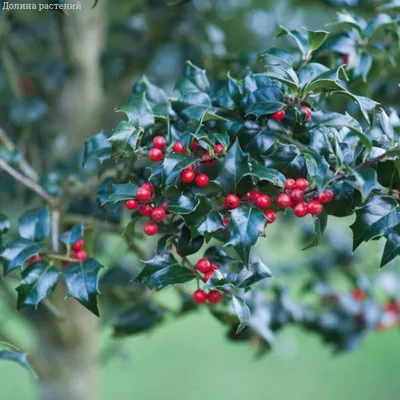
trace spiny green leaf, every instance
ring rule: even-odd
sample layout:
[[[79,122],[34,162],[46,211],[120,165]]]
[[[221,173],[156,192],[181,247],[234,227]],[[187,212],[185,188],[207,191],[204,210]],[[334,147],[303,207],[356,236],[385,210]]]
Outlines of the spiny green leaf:
[[[400,255],[400,224],[393,229],[390,230],[387,235],[387,241],[383,251],[381,262],[381,268],[387,264],[391,261],[396,257]]]
[[[74,298],[90,311],[97,316],[99,316],[99,312],[97,304],[97,295],[100,293],[98,287],[99,274],[103,266],[94,259],[89,259],[82,262],[73,262],[63,269],[63,273],[67,288],[67,295]]]
[[[42,241],[49,235],[50,231],[50,218],[49,211],[45,208],[38,208],[26,212],[19,218],[18,223],[18,231],[20,236],[25,239],[36,241]]]
[[[121,121],[116,128],[112,136],[108,139],[112,146],[112,150],[116,155],[116,157],[126,157],[133,156],[137,148],[141,136],[143,132],[142,128],[137,128],[128,121]]]
[[[250,311],[244,300],[240,297],[234,296],[232,296],[232,304],[236,314],[238,316],[240,323],[237,329],[236,334],[240,333],[248,324],[250,319]]]
[[[144,93],[135,99],[134,103],[120,108],[117,111],[125,113],[128,118],[128,121],[139,130],[141,129],[146,129],[154,125],[155,121],[155,117],[153,112],[148,102],[146,97],[146,93]]]
[[[59,236],[59,240],[66,245],[71,245],[75,243],[80,239],[83,237],[84,231],[84,225],[82,224],[77,224],[69,231],[64,233]]]
[[[45,262],[37,262],[31,265],[21,272],[22,279],[20,284],[16,289],[18,295],[17,308],[20,309],[26,306],[31,305],[37,307],[42,300],[50,295],[54,290],[59,278],[59,273],[57,269]]]
[[[83,165],[86,166],[89,160],[97,160],[95,161],[101,163],[104,161],[110,159],[111,155],[111,150],[112,148],[107,136],[104,132],[101,132],[90,138],[85,141],[85,148],[83,161]]]
[[[108,202],[112,202],[116,203],[117,202],[136,198],[136,192],[138,188],[138,186],[132,183],[128,183],[124,184],[117,184],[113,185],[113,191],[109,196],[108,200],[106,200],[103,204],[107,203]]]
[[[251,249],[257,242],[259,238],[264,232],[266,219],[263,212],[259,209],[244,205],[231,211],[231,221],[229,225],[229,240],[226,244],[226,246],[233,246],[244,263],[248,265]]]
[[[261,181],[267,181],[275,186],[280,187],[284,187],[286,179],[284,175],[280,172],[275,169],[266,167],[256,162],[253,161],[251,171],[243,175],[246,176],[253,176],[257,178]]]

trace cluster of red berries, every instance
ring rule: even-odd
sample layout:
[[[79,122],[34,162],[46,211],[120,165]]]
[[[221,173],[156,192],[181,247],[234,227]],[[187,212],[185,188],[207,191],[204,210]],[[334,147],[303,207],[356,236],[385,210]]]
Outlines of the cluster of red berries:
[[[309,185],[308,181],[302,177],[298,179],[287,179],[284,187],[285,193],[280,194],[277,198],[277,206],[283,209],[292,207],[295,215],[300,218],[304,217],[308,214],[315,215],[319,215],[323,209],[323,204],[330,203],[333,199],[333,193],[328,189],[324,190],[321,194],[313,193],[311,202],[306,203],[306,195],[305,191],[308,189]]]
[[[197,303],[203,303],[207,301],[207,300],[211,303],[219,303],[222,299],[222,294],[216,290],[212,290],[207,294],[204,290],[198,289],[193,294],[193,300]],[[215,271],[215,270],[219,269],[219,266],[210,262],[207,258],[200,258],[196,264],[196,268],[200,273],[204,274],[203,279],[206,283],[211,277]]]
[[[162,136],[156,136],[153,140],[153,146],[149,151],[148,156],[151,161],[157,162],[163,159],[164,157],[164,151],[166,147],[167,143],[166,139]]]
[[[199,272],[204,274],[203,278],[204,282],[207,282],[211,277],[215,271],[215,270],[219,269],[219,266],[215,264],[212,264],[209,260],[205,258],[202,258],[196,262],[196,268]]]
[[[222,300],[222,295],[219,291],[215,290],[212,290],[208,292],[208,293],[201,289],[199,289],[194,292],[192,297],[195,302],[199,304],[204,303],[208,301],[213,304],[218,303]]]
[[[73,252],[72,256],[78,260],[81,261],[85,261],[87,258],[88,257],[86,252],[84,249],[84,243],[83,239],[80,239],[73,244],[72,244],[71,248]]]
[[[292,207],[295,215],[301,218],[308,214],[315,215],[319,215],[323,209],[323,204],[330,203],[333,199],[333,193],[328,189],[324,190],[321,194],[314,193],[311,195],[312,199],[307,204],[306,199],[307,194],[306,191],[309,187],[309,184],[307,180],[303,178],[295,179],[287,179],[284,188],[284,193],[281,193],[276,199],[276,203],[279,208],[284,209]],[[240,206],[241,201],[251,201],[258,207],[264,210],[264,213],[267,219],[267,223],[273,223],[276,219],[276,215],[275,211],[267,209],[271,206],[271,197],[256,190],[248,193],[241,199],[236,194],[229,194],[225,199],[225,206],[229,209],[234,209]],[[224,219],[224,226],[229,222]]]
[[[168,203],[166,200],[160,207],[154,207],[149,203],[154,196],[154,189],[151,183],[146,183],[139,187],[136,193],[136,199],[130,199],[125,201],[125,207],[129,210],[134,211],[138,210],[141,215],[144,216],[151,217],[153,221],[149,221],[144,225],[143,230],[145,234],[150,236],[155,235],[158,231],[158,227],[157,223],[162,222],[168,213],[166,209]]]
[[[276,121],[280,121],[285,118],[286,113],[284,108],[272,114],[271,117]],[[310,119],[312,114],[311,110],[308,106],[304,105],[303,104],[300,108],[305,114],[305,120],[309,120]]]

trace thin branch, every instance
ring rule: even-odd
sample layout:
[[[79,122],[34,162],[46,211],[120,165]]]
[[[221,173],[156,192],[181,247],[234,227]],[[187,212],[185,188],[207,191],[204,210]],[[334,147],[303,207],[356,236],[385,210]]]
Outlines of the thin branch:
[[[123,233],[124,229],[120,226],[111,222],[98,219],[94,217],[84,215],[76,214],[66,214],[62,219],[63,223],[70,224],[77,224],[81,223],[88,227],[103,229],[119,233]]]
[[[56,210],[52,210],[51,213],[51,238],[52,248],[55,253],[59,253],[59,241],[60,221],[60,211]]]
[[[8,165],[5,161],[0,159],[0,168],[6,172],[22,184],[36,193],[44,200],[51,205],[53,204],[54,200],[40,185],[29,178]]]

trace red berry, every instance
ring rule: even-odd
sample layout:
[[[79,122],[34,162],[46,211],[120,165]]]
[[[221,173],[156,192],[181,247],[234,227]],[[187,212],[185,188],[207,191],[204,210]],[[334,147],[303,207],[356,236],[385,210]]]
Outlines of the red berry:
[[[162,136],[156,136],[153,140],[153,144],[154,148],[160,149],[161,150],[165,148],[167,143],[166,139]]]
[[[81,250],[83,250],[84,246],[84,242],[83,239],[80,239],[74,243],[71,247],[73,251],[77,252]]]
[[[75,252],[75,254],[74,255],[77,260],[81,261],[85,261],[87,258],[88,257],[86,251],[82,250]]]
[[[214,273],[214,270],[210,270],[212,271],[209,271],[205,273],[203,278],[204,282],[207,282],[211,277]]]
[[[261,194],[258,190],[252,190],[250,193],[250,200],[255,203],[256,203],[256,202],[258,198]]]
[[[361,302],[366,299],[366,295],[364,291],[358,288],[356,288],[355,290],[354,288],[352,295],[355,301],[356,300],[357,302]]]
[[[291,190],[295,189],[296,186],[295,181],[294,179],[288,178],[286,181],[284,189],[287,190]]]
[[[156,223],[152,221],[150,221],[146,223],[143,228],[144,233],[149,236],[152,236],[156,234],[158,230],[158,227]]]
[[[129,210],[136,210],[139,206],[139,202],[137,200],[131,199],[125,201],[125,207]]]
[[[141,187],[146,189],[149,190],[150,194],[153,195],[154,193],[154,189],[152,184],[148,182],[146,183],[144,183]]]
[[[37,262],[41,261],[41,257],[38,255],[37,255],[30,257],[27,261],[28,264],[30,265],[36,262]]]
[[[280,120],[284,119],[285,115],[285,110],[283,109],[281,110],[280,110],[272,114],[271,117],[276,121],[280,121]]]
[[[312,215],[319,215],[322,211],[322,206],[320,202],[316,200],[312,200],[308,205],[308,212]]]
[[[342,57],[343,62],[346,64],[350,63],[349,62],[349,58],[350,58],[349,54],[343,54]]]
[[[191,168],[185,168],[181,173],[181,178],[182,182],[186,183],[190,183],[194,180],[196,175],[193,169]]]
[[[225,151],[225,147],[221,144],[219,143],[217,143],[214,148],[214,152],[217,153],[217,154]]]
[[[268,221],[267,222],[268,224],[272,224],[276,219],[276,213],[274,211],[270,210],[266,210],[264,213]]]
[[[280,194],[277,199],[277,203],[278,207],[282,208],[286,208],[291,207],[292,203],[291,197],[287,194],[283,193],[284,194]]]
[[[164,208],[160,207],[156,207],[152,212],[151,216],[153,220],[159,222],[163,221],[166,215]]]
[[[168,206],[169,202],[170,201],[166,200],[162,203],[161,207],[164,208],[166,208]]]
[[[302,190],[298,189],[294,189],[290,194],[290,196],[294,203],[298,203],[303,201],[305,197],[304,193]]]
[[[305,119],[308,120],[311,118],[311,113],[312,115],[311,109],[307,106],[303,105],[300,107],[303,112],[305,112]]]
[[[157,148],[151,148],[149,151],[148,156],[150,160],[155,162],[159,161],[163,158],[163,154],[161,150]]]
[[[197,139],[194,139],[190,145],[190,148],[194,151],[200,151],[202,149]]]
[[[143,187],[139,187],[136,192],[136,197],[141,201],[148,201],[151,197],[151,193],[147,188]]]
[[[395,300],[391,300],[384,306],[384,310],[388,312],[397,313],[395,314],[400,313],[400,303],[399,303]]]
[[[175,153],[185,153],[186,151],[186,150],[183,144],[181,144],[183,143],[179,141],[174,144],[173,149]]]
[[[211,264],[210,269],[210,270],[214,271],[218,269],[219,269],[219,265],[215,264]]]
[[[325,189],[321,195],[320,195],[318,199],[321,204],[325,204],[330,202],[332,201],[334,196],[332,191],[328,189]]]
[[[217,303],[221,301],[222,299],[222,295],[219,291],[215,290],[211,290],[208,294],[207,296],[207,300],[211,303]]]
[[[193,300],[197,303],[205,303],[207,299],[207,294],[204,290],[198,289],[193,294]]]
[[[268,196],[265,194],[260,194],[256,200],[256,205],[261,208],[264,209],[268,208],[270,206],[271,202],[269,196]]]
[[[202,187],[206,187],[209,183],[209,179],[207,175],[203,173],[201,174],[199,174],[196,178],[196,182],[197,186]]]
[[[62,261],[62,265],[63,267],[67,267],[69,265],[69,261],[64,261],[66,260]]]
[[[303,178],[297,178],[295,182],[296,188],[303,191],[307,189],[309,184],[307,180]]]
[[[240,201],[239,197],[234,194],[230,194],[226,197],[225,201],[225,205],[230,209],[234,209],[236,208],[240,205]]]
[[[227,226],[229,223],[229,219],[225,218],[222,220],[222,224],[225,226]]]
[[[152,215],[153,209],[150,205],[141,205],[139,209],[139,213],[143,216],[148,216]]]
[[[210,271],[211,265],[210,261],[209,260],[205,258],[202,258],[198,260],[196,264],[196,267],[200,272],[205,273],[209,271]]]
[[[214,165],[215,161],[216,160],[209,160],[202,163],[206,166],[210,166]],[[206,159],[211,157],[210,153],[206,152],[202,155],[201,159]]]
[[[301,202],[297,204],[296,205],[294,208],[294,213],[297,217],[302,218],[307,215],[308,211],[308,205],[304,203]]]
[[[251,194],[252,193],[248,192],[241,198],[243,201],[250,201],[251,199]]]

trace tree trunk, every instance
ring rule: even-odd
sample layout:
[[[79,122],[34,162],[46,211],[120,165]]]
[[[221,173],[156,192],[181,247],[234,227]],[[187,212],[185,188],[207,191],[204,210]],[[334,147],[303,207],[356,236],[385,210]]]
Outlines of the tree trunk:
[[[72,298],[65,300],[68,319],[61,321],[43,321],[39,327],[40,341],[39,353],[41,360],[42,371],[40,371],[39,396],[41,400],[98,400],[99,365],[97,337],[98,319]]]

